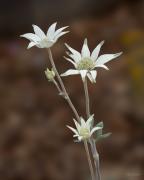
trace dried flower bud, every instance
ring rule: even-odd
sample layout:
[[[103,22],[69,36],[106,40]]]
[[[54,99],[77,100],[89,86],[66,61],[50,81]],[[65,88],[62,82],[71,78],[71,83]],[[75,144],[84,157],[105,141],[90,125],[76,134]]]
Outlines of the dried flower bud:
[[[55,76],[55,72],[53,70],[49,70],[48,67],[45,72],[45,74],[46,76],[49,81],[53,81]]]

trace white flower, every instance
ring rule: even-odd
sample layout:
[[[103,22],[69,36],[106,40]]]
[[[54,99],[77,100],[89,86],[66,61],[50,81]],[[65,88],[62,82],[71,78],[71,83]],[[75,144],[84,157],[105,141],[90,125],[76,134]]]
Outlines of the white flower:
[[[108,67],[104,64],[119,56],[123,53],[122,52],[114,54],[105,54],[98,56],[101,48],[104,43],[104,41],[103,41],[99,44],[96,47],[91,54],[89,48],[88,49],[87,39],[85,39],[83,45],[81,52],[82,53],[80,53],[74,49],[69,46],[70,45],[65,44],[68,49],[71,53],[67,53],[70,58],[65,57],[66,59],[74,65],[75,69],[70,69],[65,72],[66,73],[61,74],[61,76],[65,76],[79,74],[81,75],[83,81],[85,81],[86,75],[92,83],[96,82],[97,70],[96,72],[95,68],[100,67],[105,69],[108,70]]]
[[[90,116],[88,120],[86,122],[81,116],[80,121],[80,123],[78,123],[74,118],[74,124],[75,122],[76,129],[73,128],[69,126],[66,126],[74,133],[73,137],[77,137],[78,139],[78,141],[87,140],[91,137],[94,132],[100,129],[102,129],[102,127],[92,127],[93,117],[95,115],[91,115],[93,116]]]
[[[37,46],[39,48],[47,48],[52,47],[61,36],[69,32],[67,31],[61,32],[68,27],[68,26],[60,28],[61,29],[55,30],[56,26],[57,23],[53,23],[48,29],[47,34],[44,33],[38,26],[34,25],[33,26],[33,27],[35,34],[33,33],[27,33],[23,35],[20,36],[23,37],[29,40],[30,40],[30,42],[27,48],[29,49],[30,48],[34,46]]]

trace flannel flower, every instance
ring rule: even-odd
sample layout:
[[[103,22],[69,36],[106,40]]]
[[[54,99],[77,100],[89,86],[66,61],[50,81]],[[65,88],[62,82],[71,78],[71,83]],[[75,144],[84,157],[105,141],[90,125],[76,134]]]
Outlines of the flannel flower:
[[[29,49],[30,48],[34,46],[37,46],[39,48],[49,48],[53,46],[60,37],[67,33],[68,33],[68,31],[64,31],[64,32],[62,31],[68,27],[68,26],[60,28],[60,29],[55,30],[56,26],[57,23],[53,23],[48,29],[47,34],[44,33],[37,25],[33,25],[33,28],[35,33],[27,33],[23,35],[20,36],[23,37],[29,40],[30,40],[30,42],[27,48]]]
[[[102,127],[92,127],[93,121],[93,116],[95,115],[91,115],[87,121],[85,121],[81,116],[80,121],[80,123],[78,123],[74,118],[74,124],[75,122],[76,129],[73,128],[69,126],[66,126],[74,133],[73,137],[77,137],[79,142],[83,140],[87,140],[91,137],[93,133],[100,129],[102,129]]]
[[[70,69],[65,72],[66,73],[61,74],[61,76],[65,76],[72,75],[80,74],[82,78],[83,81],[85,81],[86,75],[92,83],[96,82],[97,70],[94,68],[100,67],[105,69],[108,70],[108,67],[104,64],[115,58],[116,58],[122,54],[122,52],[114,54],[105,54],[98,56],[101,48],[104,43],[104,41],[100,42],[92,52],[91,54],[87,43],[87,39],[85,39],[83,45],[81,52],[81,53],[70,47],[69,45],[65,44],[68,49],[71,53],[67,53],[69,57],[70,58],[65,57],[65,59],[72,63],[74,65],[75,69]]]

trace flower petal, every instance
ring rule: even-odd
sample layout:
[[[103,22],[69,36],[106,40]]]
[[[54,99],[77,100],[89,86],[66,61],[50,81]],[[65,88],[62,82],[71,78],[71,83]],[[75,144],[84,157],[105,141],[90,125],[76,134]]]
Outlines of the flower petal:
[[[87,127],[89,127],[90,128],[93,120],[94,118],[94,114],[90,116],[86,122]]]
[[[55,31],[55,30],[57,23],[56,21],[55,23],[54,23],[49,27],[47,32],[47,36],[49,39],[53,39]]]
[[[86,77],[88,71],[86,70],[81,70],[79,71],[83,81],[85,81],[85,77]]]
[[[79,135],[80,134],[77,134],[73,135],[73,137],[78,137]]]
[[[77,54],[69,54],[71,53],[67,54],[77,63],[81,60],[81,57],[76,55]]]
[[[91,135],[96,131],[100,129],[102,129],[102,127],[94,127],[91,131],[90,133]]]
[[[64,56],[65,59],[70,62],[75,66],[73,67],[76,67],[76,63],[71,60],[71,59]]]
[[[78,135],[78,134],[77,130],[67,125],[67,126],[71,131],[77,135]]]
[[[38,44],[35,42],[30,42],[27,48],[28,49],[29,49],[34,46]]]
[[[79,131],[81,127],[79,123],[74,119],[73,119],[76,127],[78,131]]]
[[[35,34],[41,38],[42,39],[44,39],[46,36],[44,32],[36,25],[32,25],[34,30]]]
[[[82,141],[83,137],[81,136],[79,136],[78,139],[80,141]]]
[[[85,128],[86,127],[86,123],[84,119],[81,117],[80,120],[81,124],[81,128]]]
[[[94,81],[90,73],[88,71],[87,76],[92,83],[94,83]]]
[[[70,69],[65,72],[66,73],[61,74],[61,76],[66,76],[79,74],[79,71],[77,70]]]
[[[62,32],[55,36],[54,39],[56,41],[62,36],[65,34],[66,34],[70,31],[64,31],[66,32]]]
[[[120,53],[112,54],[106,54],[102,55],[99,57],[98,58],[96,62],[96,65],[102,65],[110,61],[115,58],[119,57],[122,53],[121,51]]]
[[[103,65],[95,65],[95,67],[100,67],[106,69],[104,70],[109,70],[109,68],[105,65],[101,64]]]
[[[101,41],[96,47],[93,51],[91,55],[91,59],[95,61],[97,58],[99,54],[101,48],[104,43],[104,41]]]
[[[81,52],[83,58],[86,57],[90,57],[90,53],[87,43],[87,39],[85,39],[83,45]]]
[[[64,27],[63,27],[55,31],[54,36],[56,36],[60,33],[65,29],[69,27],[70,26],[66,26]]]
[[[97,71],[95,70],[91,70],[90,73],[92,77],[94,83],[95,82],[96,82]]]
[[[31,33],[27,33],[22,35],[19,37],[23,37],[31,41],[38,42],[42,40],[35,34]]]
[[[73,60],[80,59],[81,59],[81,54],[77,51],[69,46],[69,45],[65,43],[65,46],[70,50],[68,51],[72,51],[71,52],[75,57],[75,59]]]

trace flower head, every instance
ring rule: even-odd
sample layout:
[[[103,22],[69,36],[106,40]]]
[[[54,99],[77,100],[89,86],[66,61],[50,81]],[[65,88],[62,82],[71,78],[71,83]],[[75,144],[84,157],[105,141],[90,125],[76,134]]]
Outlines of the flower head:
[[[45,70],[45,74],[47,78],[49,81],[53,81],[55,76],[55,72],[52,70],[54,69],[50,70],[48,68]]]
[[[64,31],[64,32],[62,31],[68,27],[68,26],[60,28],[60,29],[55,30],[56,26],[57,23],[53,23],[48,29],[47,34],[44,33],[37,25],[33,25],[34,33],[27,33],[23,35],[20,36],[23,37],[29,40],[30,40],[30,42],[27,48],[29,49],[30,48],[34,46],[37,46],[39,48],[47,48],[52,47],[61,36],[67,33],[68,33],[68,31]]]
[[[106,54],[98,56],[101,48],[104,43],[104,41],[103,41],[96,46],[96,48],[90,54],[90,51],[88,47],[87,40],[88,39],[85,39],[83,45],[81,52],[82,53],[80,53],[74,49],[69,46],[70,45],[65,44],[68,49],[71,53],[67,53],[69,57],[70,58],[65,57],[65,59],[72,63],[74,65],[75,69],[70,69],[68,70],[60,76],[65,76],[79,74],[81,75],[83,81],[85,81],[86,75],[92,83],[97,81],[96,80],[97,72],[95,68],[100,67],[105,69],[108,70],[108,67],[104,64],[119,56],[123,53],[122,52],[114,54]]]
[[[78,123],[74,118],[74,124],[75,122],[76,129],[73,128],[69,126],[67,126],[73,133],[74,131],[74,133],[73,137],[77,137],[78,139],[78,141],[87,140],[91,137],[94,132],[100,129],[102,129],[102,127],[92,127],[93,121],[93,117],[95,115],[92,115],[92,117],[91,115],[87,121],[85,121],[81,116],[80,121],[80,123]]]

